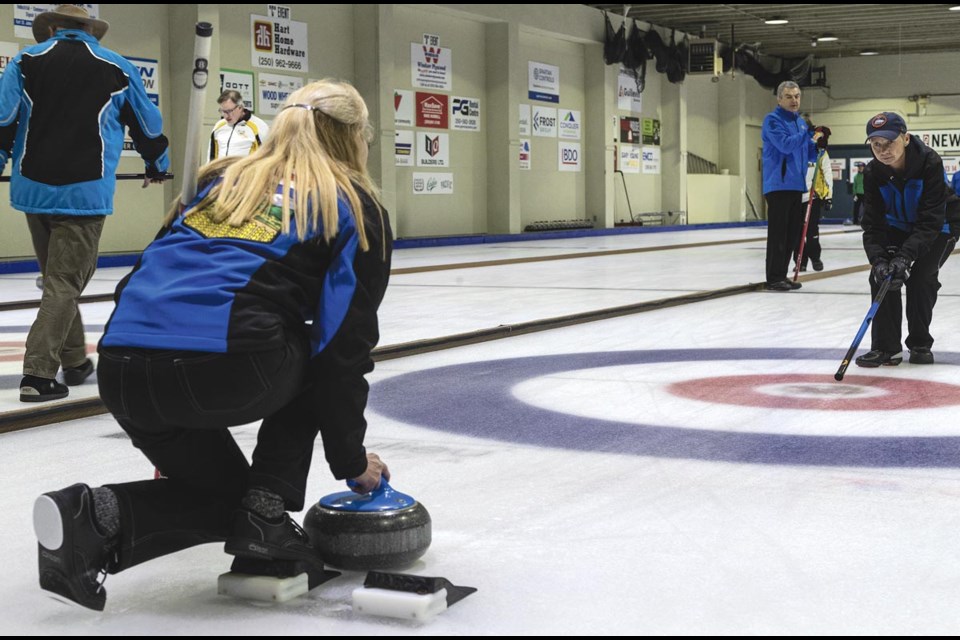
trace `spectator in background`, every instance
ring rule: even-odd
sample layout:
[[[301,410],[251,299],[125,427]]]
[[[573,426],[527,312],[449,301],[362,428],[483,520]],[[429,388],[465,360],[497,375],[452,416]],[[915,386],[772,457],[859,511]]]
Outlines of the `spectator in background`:
[[[853,196],[854,200],[852,218],[853,224],[859,226],[861,222],[861,211],[863,203],[864,192],[863,173],[866,165],[862,162],[856,162],[857,171],[853,180]]]
[[[787,281],[787,271],[791,255],[796,251],[803,224],[802,194],[806,191],[806,172],[808,164],[816,159],[816,143],[824,134],[817,132],[811,134],[805,122],[799,115],[801,92],[796,82],[784,81],[777,88],[778,106],[765,117],[762,128],[763,190],[767,202],[768,226],[766,253],[766,289],[773,291],[789,291],[801,288],[800,283]]]
[[[250,155],[259,149],[267,137],[269,129],[268,125],[243,106],[242,94],[234,90],[227,90],[222,93],[218,99],[220,119],[213,127],[208,160],[212,161],[219,158]]]
[[[813,269],[818,272],[823,270],[824,266],[821,258],[822,250],[819,238],[819,227],[822,212],[832,209],[833,179],[829,155],[827,151],[828,141],[832,131],[827,127],[815,127],[805,115],[805,120],[811,129],[824,135],[817,141],[818,153],[818,160],[809,165],[806,176],[807,189],[801,200],[809,205],[810,213],[804,244],[803,255],[799,257],[795,253],[794,260],[799,263],[799,271],[806,271],[808,262],[812,262]],[[812,204],[810,201],[811,193],[813,197]]]

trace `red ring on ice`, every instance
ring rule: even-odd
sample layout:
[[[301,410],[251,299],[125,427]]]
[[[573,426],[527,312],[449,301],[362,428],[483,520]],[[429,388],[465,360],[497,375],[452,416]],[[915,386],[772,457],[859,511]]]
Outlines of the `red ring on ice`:
[[[960,405],[960,385],[895,377],[847,375],[842,382],[835,381],[832,376],[816,375],[771,374],[767,375],[739,375],[702,378],[673,383],[666,388],[669,392],[679,397],[713,403],[769,408],[848,411],[865,411],[918,409]]]

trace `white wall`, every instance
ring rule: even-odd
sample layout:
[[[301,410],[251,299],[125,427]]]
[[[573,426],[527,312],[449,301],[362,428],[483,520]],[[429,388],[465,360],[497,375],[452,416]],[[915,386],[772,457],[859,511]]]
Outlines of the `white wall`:
[[[852,57],[825,61],[826,75],[831,90],[808,89],[804,94],[803,109],[811,109],[816,123],[829,125],[833,133],[831,144],[863,144],[865,137],[865,126],[869,118],[881,111],[893,111],[905,116],[909,129],[960,128],[960,76],[957,72],[957,54],[914,54],[901,56]],[[917,103],[909,100],[909,96],[930,94],[925,116],[921,113]]]
[[[688,176],[688,202],[687,223],[692,224],[700,224],[726,222],[739,219],[741,204],[740,196],[741,190],[741,182],[738,176],[702,174]]]
[[[687,104],[688,152],[698,156],[716,164],[720,165],[719,120],[719,94],[720,82],[713,83],[708,76],[688,76],[685,80],[687,91]]]
[[[754,146],[748,134],[776,104],[772,94],[741,74],[712,83],[708,77],[688,77],[683,86],[670,83],[649,63],[641,113],[619,111],[616,99],[616,72],[598,65],[603,33],[602,13],[582,5],[293,5],[293,19],[309,24],[310,70],[293,74],[305,79],[335,77],[358,84],[381,134],[371,150],[371,173],[383,179],[383,194],[399,237],[516,232],[535,220],[582,219],[604,227],[629,217],[622,180],[611,171],[617,116],[656,118],[662,122],[661,175],[626,174],[633,213],[686,209],[689,200],[685,161],[689,151],[727,168],[733,181],[697,184],[697,198],[720,203],[713,217],[736,221],[743,216],[742,186],[758,179]],[[250,60],[250,14],[265,14],[265,5],[101,5],[102,17],[114,23],[104,43],[121,54],[161,60],[161,106],[177,174],[183,153],[191,53],[189,28],[198,18],[213,21],[216,27],[211,65],[261,73]],[[451,144],[451,167],[421,171],[454,173],[455,194],[448,196],[413,195],[411,174],[422,169],[394,167],[392,101],[394,89],[412,90],[410,45],[427,33],[437,34],[453,56],[452,90],[435,92],[479,98],[482,111],[481,133],[446,130]],[[905,96],[919,92],[960,91],[951,56],[828,61],[832,100],[823,92],[807,92],[804,105],[837,122],[838,140],[856,140],[865,118],[883,108],[914,109]],[[533,137],[533,171],[518,171],[517,104],[535,104],[527,98],[527,62],[533,60],[560,67],[561,99],[557,107],[579,110],[586,129],[581,138],[582,172],[560,173],[557,166],[558,139]],[[180,181],[143,191],[136,185],[120,185],[117,194],[117,214],[107,223],[103,251],[138,251],[151,239]],[[0,259],[32,255],[25,224],[13,222],[0,237]],[[950,126],[960,109],[957,99],[933,97],[923,126]],[[13,41],[12,5],[0,5],[0,40]],[[209,95],[204,116],[205,131],[217,118],[214,95]],[[7,218],[16,218],[7,205],[7,188],[0,185],[0,207]],[[139,172],[140,161],[124,159],[120,171]],[[890,74],[891,61],[902,65],[902,73]],[[888,79],[882,88],[875,83],[878,76]]]

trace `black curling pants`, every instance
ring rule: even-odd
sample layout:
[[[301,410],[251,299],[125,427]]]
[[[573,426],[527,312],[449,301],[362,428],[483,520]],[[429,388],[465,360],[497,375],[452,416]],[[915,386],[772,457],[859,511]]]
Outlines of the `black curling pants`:
[[[938,294],[941,285],[938,278],[939,270],[949,256],[956,244],[956,238],[942,232],[927,251],[914,262],[904,286],[906,290],[906,313],[908,329],[906,346],[909,350],[918,347],[932,347],[934,340],[929,331]],[[903,310],[900,289],[890,289],[885,296],[872,322],[871,333],[872,342],[871,349],[900,354],[903,348],[901,343]],[[907,233],[891,228],[888,237],[895,247],[899,248],[908,237]],[[879,284],[870,276],[871,295],[875,298],[879,290]]]
[[[772,283],[786,280],[789,262],[798,245],[803,223],[802,191],[774,191],[765,194],[767,205],[768,229],[766,249],[766,283]]]
[[[820,230],[821,207],[822,201],[815,197],[810,207],[810,216],[804,243],[803,255],[800,259],[800,264],[802,268],[806,268],[809,261],[814,260],[818,261],[821,259],[822,249],[819,238]],[[797,261],[799,249],[799,244],[794,254],[794,260]],[[804,219],[807,212],[804,207]],[[801,221],[801,234],[802,230],[803,221]]]
[[[114,347],[101,347],[97,374],[102,400],[135,445],[166,478],[107,485],[118,497],[121,524],[119,561],[113,572],[204,542],[222,541],[229,535],[234,513],[249,486],[263,487],[283,497],[287,510],[298,511],[303,509],[307,478],[319,425],[310,415],[311,390],[303,388],[310,349],[305,336],[297,336],[281,348],[261,352],[224,354]],[[247,461],[228,428],[251,423],[263,418],[251,464]],[[144,477],[154,472],[145,465]]]

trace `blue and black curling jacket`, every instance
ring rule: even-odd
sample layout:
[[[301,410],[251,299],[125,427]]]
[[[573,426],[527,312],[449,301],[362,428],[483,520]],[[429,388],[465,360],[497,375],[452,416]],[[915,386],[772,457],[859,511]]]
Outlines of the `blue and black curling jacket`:
[[[336,478],[358,477],[366,470],[366,458],[362,444],[366,425],[363,415],[369,389],[363,376],[374,368],[370,353],[379,339],[377,312],[388,282],[393,239],[387,215],[364,191],[358,189],[369,250],[362,251],[349,203],[339,198],[337,235],[327,243],[321,229],[311,229],[305,241],[298,239],[293,219],[289,233],[282,232],[279,202],[282,193],[278,187],[273,208],[238,227],[211,219],[210,205],[199,210],[193,205],[146,248],[134,270],[117,286],[116,307],[104,331],[100,346],[224,353],[253,352],[281,347],[296,332],[309,336],[312,352],[307,381],[312,407],[321,430],[326,457]],[[193,202],[197,204],[213,185],[206,186]]]
[[[117,169],[126,127],[149,172],[159,173],[168,170],[167,139],[162,133],[162,118],[159,110],[148,98],[137,68],[120,55],[101,46],[94,36],[79,30],[60,30],[48,40],[19,52],[7,66],[0,81],[0,171],[12,155],[11,206],[24,212],[69,215],[108,215],[112,213]]]
[[[954,233],[960,229],[960,199],[945,185],[942,158],[915,136],[911,136],[905,151],[905,168],[902,175],[898,175],[888,166],[874,158],[864,169],[864,209],[862,221],[864,249],[871,264],[881,259],[889,259],[887,248],[899,244],[889,235],[892,229],[908,235],[897,252],[912,262],[925,253],[940,233]]]

